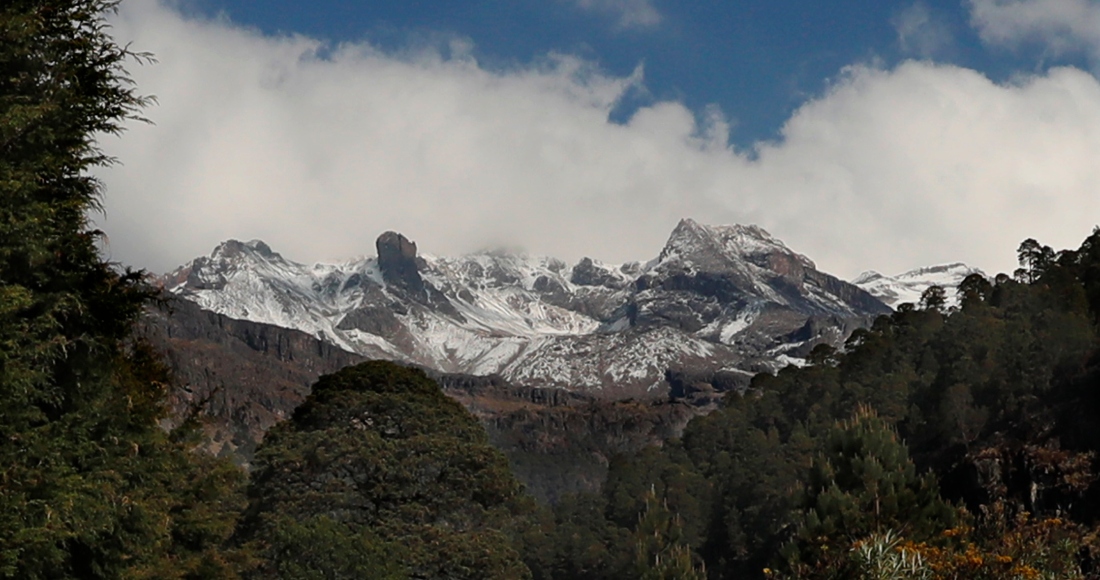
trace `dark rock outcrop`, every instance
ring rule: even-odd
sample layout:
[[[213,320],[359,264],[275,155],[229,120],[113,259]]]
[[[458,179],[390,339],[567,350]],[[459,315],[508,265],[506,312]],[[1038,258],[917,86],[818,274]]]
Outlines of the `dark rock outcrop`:
[[[425,301],[427,296],[424,282],[419,272],[417,261],[417,245],[398,232],[388,231],[380,235],[376,241],[379,268],[385,281],[392,286],[403,289],[411,295]]]
[[[570,279],[571,283],[582,286],[601,286],[614,289],[619,289],[623,288],[627,285],[624,281],[622,276],[618,276],[613,272],[608,269],[598,265],[589,258],[585,257],[577,264],[572,269]]]
[[[391,288],[404,293],[413,301],[443,313],[461,322],[466,321],[442,291],[424,282],[420,272],[424,264],[422,259],[418,257],[416,244],[398,232],[386,231],[376,241],[376,248],[378,256],[378,267],[386,284]]]

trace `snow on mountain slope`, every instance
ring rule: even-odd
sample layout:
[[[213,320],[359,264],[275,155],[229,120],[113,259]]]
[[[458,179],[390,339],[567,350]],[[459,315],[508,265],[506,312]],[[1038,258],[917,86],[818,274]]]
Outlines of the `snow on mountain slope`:
[[[376,258],[309,266],[287,260],[259,241],[243,243],[231,240],[218,246],[209,257],[199,258],[164,278],[167,289],[210,310],[236,318],[302,330],[354,352],[378,349],[392,356],[457,372],[472,370],[499,370],[486,360],[511,360],[507,353],[517,351],[516,342],[504,339],[593,332],[600,324],[590,317],[545,302],[531,289],[539,279],[549,276],[565,288],[571,284],[551,268],[565,265],[545,260],[508,256],[475,255],[461,260],[423,257],[425,280],[443,292],[453,309],[442,312],[420,305],[385,283]]]
[[[621,393],[627,396],[639,392],[650,392],[664,385],[665,373],[668,369],[691,364],[720,368],[725,361],[736,360],[736,355],[726,347],[689,336],[670,328],[656,328],[613,333],[598,333],[566,337],[552,337],[536,341],[526,356],[507,365],[500,373],[516,383],[532,386],[553,386],[563,384],[586,391],[601,390],[606,386],[613,391],[606,395],[614,397]],[[596,364],[577,364],[592,359]]]
[[[855,316],[883,311],[882,304],[859,289],[818,270],[810,259],[793,251],[761,228],[752,225],[712,226],[703,225],[685,218],[678,224],[657,260],[647,268],[647,286],[659,285],[663,289],[689,288],[700,294],[710,294],[736,302],[780,305],[808,314],[828,314]]]
[[[954,289],[968,276],[974,274],[985,276],[984,272],[961,263],[951,263],[916,269],[891,277],[872,271],[865,272],[851,282],[863,289],[891,307],[896,307],[903,303],[918,304],[924,291],[933,286],[945,288],[949,306],[958,303]]]
[[[469,321],[486,331],[521,336],[587,334],[599,327],[599,322],[590,317],[546,301],[541,296],[552,288],[564,293],[573,293],[574,287],[563,274],[566,269],[564,262],[549,258],[494,254],[479,254],[458,258],[438,258],[425,256],[424,278],[442,291]]]
[[[813,317],[847,329],[849,320],[864,320],[889,309],[862,290],[816,270],[812,262],[756,226],[707,226],[683,219],[658,258],[645,264],[608,265],[586,258],[571,268],[558,259],[491,252],[452,258],[417,254],[416,245],[397,233],[385,232],[376,243],[377,257],[310,266],[285,259],[261,241],[222,243],[208,257],[200,257],[162,278],[167,290],[208,310],[236,318],[301,330],[355,353],[422,364],[446,372],[501,375],[520,384],[555,386],[620,397],[660,393],[667,370],[686,367],[710,369],[735,368],[781,351],[794,360],[815,341],[836,339],[841,333],[818,333],[789,344],[783,341]]]
[[[675,228],[652,269],[658,269],[669,264],[689,264],[698,268],[711,269],[733,269],[740,272],[748,272],[751,265],[765,263],[771,255],[781,255],[805,268],[815,269],[814,263],[806,257],[791,250],[783,243],[758,226],[746,225],[711,226],[700,224],[690,219],[683,219]]]

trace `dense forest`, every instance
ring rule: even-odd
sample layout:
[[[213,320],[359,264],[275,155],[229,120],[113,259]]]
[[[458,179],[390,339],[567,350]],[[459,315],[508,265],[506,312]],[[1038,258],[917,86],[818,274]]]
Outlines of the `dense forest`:
[[[116,133],[148,103],[130,82],[124,67],[146,58],[114,43],[103,18],[117,3],[109,0],[7,0],[0,10],[0,381],[0,578],[443,578],[629,579],[836,578],[1093,578],[1099,572],[1100,462],[1100,229],[1074,250],[1057,251],[1028,239],[1018,248],[1020,270],[991,280],[974,274],[955,289],[936,288],[851,335],[842,350],[819,346],[804,366],[756,376],[746,391],[727,394],[719,410],[693,420],[679,439],[613,458],[601,492],[567,495],[549,507],[529,497],[479,423],[422,372],[383,361],[362,363],[321,378],[302,407],[266,435],[249,474],[226,462],[197,452],[197,417],[166,431],[168,367],[133,330],[144,306],[157,298],[143,275],[104,261],[88,218],[105,193],[91,171],[110,162],[95,140]]]

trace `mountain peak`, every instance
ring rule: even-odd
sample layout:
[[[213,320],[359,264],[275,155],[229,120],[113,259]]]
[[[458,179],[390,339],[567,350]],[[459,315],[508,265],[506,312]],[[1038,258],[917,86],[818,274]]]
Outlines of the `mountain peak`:
[[[712,225],[702,224],[691,218],[682,218],[674,229],[671,237],[688,235],[701,236],[729,235],[735,234],[773,243],[781,243],[760,226],[753,224]]]
[[[254,239],[244,243],[245,246],[258,252],[265,255],[270,255],[274,253],[270,247],[266,243],[258,239]]]
[[[806,268],[816,269],[815,264],[806,257],[791,250],[782,242],[757,225],[725,225],[715,226],[701,224],[690,218],[683,218],[671,234],[657,261],[658,264],[674,261],[690,263],[703,268],[722,268],[730,264],[747,261],[758,263],[770,256],[784,256]]]
[[[257,255],[265,259],[276,258],[281,258],[281,255],[274,251],[264,242],[258,239],[254,239],[247,242],[242,242],[235,239],[229,239],[215,247],[210,256],[213,259],[221,258],[226,259],[236,258],[243,255]]]
[[[207,309],[230,317],[297,329],[367,357],[402,360],[452,372],[495,374],[527,384],[658,397],[669,369],[700,365],[711,370],[751,361],[770,369],[776,352],[799,357],[818,341],[841,341],[850,326],[888,309],[860,289],[812,269],[812,263],[756,225],[710,226],[686,218],[676,226],[658,262],[617,266],[586,258],[571,268],[558,259],[483,252],[456,258],[420,256],[416,243],[396,231],[386,231],[376,238],[377,257],[335,264],[304,265],[277,257],[264,242],[231,240],[166,277],[166,289]],[[805,327],[809,317],[826,321]]]
[[[884,278],[884,275],[874,270],[869,270],[863,272],[851,281],[852,284],[859,286],[873,282]]]

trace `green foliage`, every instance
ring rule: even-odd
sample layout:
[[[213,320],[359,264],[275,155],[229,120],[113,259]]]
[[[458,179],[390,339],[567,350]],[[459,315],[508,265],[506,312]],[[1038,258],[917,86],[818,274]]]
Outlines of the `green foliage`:
[[[648,402],[592,400],[582,404],[554,405],[532,408],[526,407],[495,414],[493,420],[485,426],[493,445],[505,451],[513,470],[531,495],[545,503],[554,504],[562,496],[572,493],[597,491],[609,472],[608,458],[633,454],[647,445],[674,437],[678,428],[690,418],[691,411],[679,405]],[[623,525],[632,525],[637,512],[634,505]],[[632,501],[640,502],[640,492]]]
[[[299,577],[339,577],[339,570],[370,568],[374,553],[399,557],[400,568],[385,572],[414,577],[480,578],[521,578],[531,575],[516,547],[522,544],[521,531],[511,521],[531,516],[532,506],[522,498],[521,490],[500,453],[487,444],[485,433],[476,420],[420,371],[376,360],[321,377],[307,401],[296,411],[292,419],[271,429],[257,453],[250,492],[251,503],[239,537],[257,551],[262,562],[258,577],[275,577],[292,568]],[[319,539],[331,536],[332,558],[296,558],[300,548],[313,554]],[[364,559],[351,559],[358,550]]]
[[[241,571],[258,578],[509,578],[568,579],[702,578],[744,578],[761,577],[785,545],[798,552],[792,572],[809,577],[923,577],[922,562],[939,578],[1084,577],[1081,555],[1092,549],[1088,524],[1100,520],[1096,451],[1100,448],[1100,229],[1075,250],[1058,252],[1029,239],[1019,247],[1016,277],[969,278],[959,287],[960,306],[948,307],[947,290],[938,288],[851,336],[844,349],[815,348],[808,367],[757,376],[748,392],[729,396],[722,409],[689,425],[680,441],[612,461],[603,494],[565,497],[551,514],[531,503],[476,421],[420,372],[387,363],[368,363],[322,378],[291,420],[273,429],[259,451],[243,518],[242,474],[223,462],[193,454],[186,430],[164,433],[166,371],[153,352],[130,334],[134,322],[151,296],[138,273],[118,270],[101,259],[86,215],[99,206],[100,185],[89,171],[112,162],[97,149],[95,138],[114,134],[147,103],[133,89],[122,65],[138,56],[112,42],[103,19],[114,0],[8,0],[0,5],[0,274],[0,578],[234,578]],[[941,496],[978,514],[967,526],[947,529],[952,516]],[[865,407],[876,409],[838,427],[835,421]]]
[[[698,579],[706,578],[705,568],[692,546],[690,519],[677,512],[671,498],[690,499],[690,490],[678,490],[662,481],[663,492],[655,485],[637,495],[637,500],[627,491],[649,465],[641,468],[625,458],[619,458],[620,466],[612,469],[612,473],[619,473],[619,482],[613,486],[616,491],[605,491],[605,495],[581,494],[566,496],[554,508],[554,521],[545,527],[544,556],[539,566],[532,568],[536,578],[575,580]],[[617,512],[630,513],[628,525],[620,525],[615,521]],[[660,450],[652,448],[642,453],[652,459],[660,457]],[[678,470],[674,467],[664,473],[675,481]],[[620,506],[612,505],[617,501],[624,501]],[[706,521],[699,513],[697,521]],[[624,471],[635,475],[626,477]]]
[[[851,538],[885,533],[889,530],[904,530],[913,539],[924,540],[953,525],[955,511],[939,497],[935,476],[930,473],[918,475],[907,449],[890,426],[870,409],[860,408],[852,418],[837,425],[827,436],[823,451],[810,470],[801,507],[805,515],[798,530],[796,542],[790,544],[787,556],[797,569],[802,563],[828,560],[828,553],[842,553]]]
[[[380,580],[399,580],[409,577],[396,562],[401,560],[402,546],[385,543],[368,530],[352,528],[325,516],[317,516],[300,522],[290,518],[280,518],[276,516],[275,532],[270,540],[270,552],[276,555],[273,568],[277,577],[288,580],[323,580],[329,578],[376,578]]]
[[[537,579],[578,580],[629,579],[633,570],[633,562],[631,558],[633,547],[630,529],[617,526],[605,518],[606,500],[597,494],[574,494],[563,497],[554,507],[554,521],[546,526],[546,542],[543,548],[545,552],[540,566],[532,569]]]
[[[700,549],[709,570],[722,576],[739,576],[762,569],[784,540],[784,530],[793,524],[794,491],[799,481],[802,449],[797,446],[798,442],[806,442],[801,430],[793,430],[789,437],[797,445],[787,446],[774,426],[764,431],[752,424],[758,409],[751,400],[737,399],[726,409],[692,422],[684,436],[683,442],[698,468],[711,482],[714,490],[709,507],[702,512],[707,535]]]
[[[1055,252],[1048,246],[1043,246],[1033,238],[1027,238],[1019,247],[1017,251],[1018,260],[1021,266],[1015,273],[1016,278],[1022,282],[1033,283],[1039,279],[1051,265],[1055,258]]]
[[[623,528],[634,528],[640,514],[648,512],[653,501],[674,512],[682,521],[680,525],[684,543],[696,547],[700,545],[705,534],[705,510],[710,500],[708,493],[710,482],[695,470],[694,466],[675,439],[661,448],[649,447],[632,456],[617,455],[612,461],[608,478],[603,487],[603,494],[607,502],[606,512],[608,519]]]
[[[670,510],[667,503],[658,501],[656,491],[652,489],[644,496],[645,506],[634,531],[635,543],[635,559],[634,577],[643,580],[706,580],[705,570],[697,566],[691,548],[686,544],[683,529],[683,521],[679,515]]]
[[[132,325],[150,296],[139,273],[118,271],[101,259],[96,248],[97,233],[88,230],[87,214],[99,206],[100,185],[88,172],[111,161],[96,148],[97,137],[113,134],[146,103],[132,88],[122,65],[134,56],[107,36],[104,15],[116,2],[101,0],[10,0],[0,5],[0,257],[0,466],[0,578],[145,578],[232,577],[234,553],[219,549],[234,526],[241,475],[221,463],[193,456],[186,443],[160,430],[167,377],[154,352],[131,337]]]

